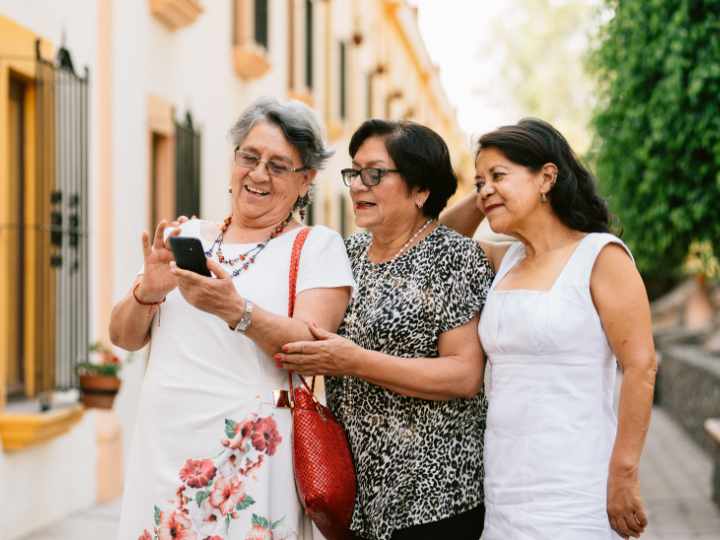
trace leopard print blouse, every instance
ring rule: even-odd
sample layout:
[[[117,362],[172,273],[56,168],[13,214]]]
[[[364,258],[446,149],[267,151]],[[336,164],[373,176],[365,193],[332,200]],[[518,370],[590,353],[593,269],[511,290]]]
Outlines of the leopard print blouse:
[[[351,529],[360,537],[377,540],[389,540],[394,530],[435,521],[462,513],[483,503],[483,444],[487,407],[484,389],[474,397],[443,401],[433,401],[408,397],[354,377],[330,377],[325,381],[328,403],[347,433],[357,473],[358,489]],[[395,260],[389,274],[385,275],[390,262],[375,264],[365,260],[363,274],[358,276],[372,233],[355,234],[345,240],[358,288],[360,310],[354,328],[340,327],[339,333],[366,349],[406,358],[438,358],[438,339],[440,334],[470,321],[482,308],[493,277],[487,258],[477,243],[443,226],[439,226],[414,247]],[[363,302],[370,291],[372,296]]]

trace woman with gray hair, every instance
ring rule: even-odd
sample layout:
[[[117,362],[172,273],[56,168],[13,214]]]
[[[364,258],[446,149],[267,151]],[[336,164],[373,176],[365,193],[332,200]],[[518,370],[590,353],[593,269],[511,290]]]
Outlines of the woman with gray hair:
[[[152,246],[147,231],[142,234],[144,266],[125,298],[113,309],[110,330],[113,343],[127,350],[139,350],[153,338],[148,368],[143,384],[127,475],[120,526],[121,540],[312,539],[312,526],[296,494],[291,455],[291,410],[274,407],[273,395],[288,388],[287,373],[270,360],[286,343],[314,339],[308,327],[312,322],[334,333],[338,329],[355,283],[340,235],[318,225],[307,237],[299,262],[294,316],[288,319],[290,262],[295,238],[308,232],[291,214],[310,202],[313,179],[333,152],[325,146],[322,126],[310,108],[299,102],[262,98],[247,108],[229,132],[235,159],[231,180],[233,212],[222,224],[192,220],[171,231],[164,220],[158,225]],[[177,268],[169,243],[169,236],[195,237],[202,243],[213,278]]]

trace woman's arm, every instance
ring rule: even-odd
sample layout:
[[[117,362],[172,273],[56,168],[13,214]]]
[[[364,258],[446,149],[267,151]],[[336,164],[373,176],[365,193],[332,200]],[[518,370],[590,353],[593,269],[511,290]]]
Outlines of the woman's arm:
[[[336,331],[341,322],[350,298],[350,287],[336,287],[338,288],[310,289],[297,294],[293,319],[266,311],[260,306],[254,304],[250,324],[245,334],[269,356],[274,356],[287,342],[311,340],[315,339],[308,327],[311,322],[316,322],[323,328]],[[185,299],[196,308],[217,316],[234,329],[243,317],[246,307],[246,301],[238,293],[229,274],[215,260],[207,259],[208,268],[218,277],[209,278],[178,268],[173,262],[172,269],[178,288]]]
[[[638,476],[639,462],[650,421],[657,364],[652,335],[650,311],[646,292],[639,274],[625,250],[617,244],[610,244],[603,249],[597,258],[591,279],[591,293],[608,340],[623,373],[618,415],[618,428],[609,468],[607,508],[611,526],[622,538],[639,537],[648,522],[643,506]]]
[[[477,207],[477,200],[478,194],[473,190],[459,201],[442,213],[438,221],[442,224],[469,238],[473,238],[477,230],[481,223],[485,218],[485,214]]]
[[[163,220],[157,227],[153,245],[150,244],[148,231],[144,231],[141,240],[144,258],[144,274],[137,277],[128,293],[113,309],[109,328],[110,339],[113,344],[128,351],[136,351],[145,346],[150,340],[150,328],[157,306],[150,308],[139,303],[133,296],[133,291],[141,302],[149,304],[162,301],[175,287],[174,279],[170,271],[170,262],[174,260],[169,243],[169,236],[180,235],[180,229],[174,231],[164,240],[164,234],[167,223]]]
[[[474,397],[480,390],[483,383],[485,362],[478,335],[479,313],[471,321],[441,334],[438,341],[439,358],[402,358],[364,349],[348,340],[311,326],[312,333],[321,341],[311,342],[291,343],[282,348],[284,352],[276,356],[282,367],[302,375],[355,376],[407,396],[438,401]]]

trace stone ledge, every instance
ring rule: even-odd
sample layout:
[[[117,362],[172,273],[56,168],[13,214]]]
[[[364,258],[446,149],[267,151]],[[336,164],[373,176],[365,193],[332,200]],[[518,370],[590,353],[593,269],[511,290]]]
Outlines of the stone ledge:
[[[4,450],[18,450],[47,441],[53,438],[67,433],[73,425],[77,424],[82,419],[85,409],[81,404],[75,404],[61,409],[35,413],[16,413],[4,411],[0,413],[0,436]]]
[[[182,27],[192,24],[203,11],[201,5],[195,0],[149,0],[149,4],[152,14],[162,21],[167,27],[173,30]]]
[[[661,351],[662,359],[660,363],[656,385],[657,401],[684,429],[693,440],[710,453],[714,452],[715,443],[703,425],[707,418],[720,418],[720,358],[704,351],[699,346],[677,345],[663,345]]]
[[[712,497],[714,502],[720,507],[720,418],[710,418],[705,420],[704,425],[705,429],[711,437],[711,455],[714,462],[714,466],[712,482]]]

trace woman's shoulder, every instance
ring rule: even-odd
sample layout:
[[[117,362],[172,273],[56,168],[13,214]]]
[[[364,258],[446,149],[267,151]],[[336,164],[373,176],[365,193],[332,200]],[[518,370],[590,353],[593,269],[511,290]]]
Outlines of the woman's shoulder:
[[[443,225],[439,225],[436,230],[427,237],[428,245],[431,249],[441,250],[443,256],[449,259],[462,260],[472,259],[487,260],[487,258],[484,251],[476,241],[461,234]]]
[[[347,264],[347,256],[345,247],[342,238],[339,233],[324,226],[318,225],[311,228],[306,239],[303,250],[304,258],[311,257],[326,264],[338,264],[341,260]],[[299,229],[298,234],[303,230]]]
[[[321,225],[314,225],[308,234],[307,241],[311,242],[328,241],[337,241],[342,242],[342,238],[339,233],[325,226]],[[302,228],[298,230],[302,232]]]
[[[585,238],[581,241],[591,253],[592,260],[594,260],[606,246],[614,244],[622,248],[630,257],[634,263],[634,258],[630,250],[619,237],[615,236],[614,234],[602,232],[593,232],[587,234]]]
[[[367,232],[362,233],[358,233],[348,236],[344,241],[347,252],[350,259],[361,256],[367,248],[371,238],[371,233]]]

